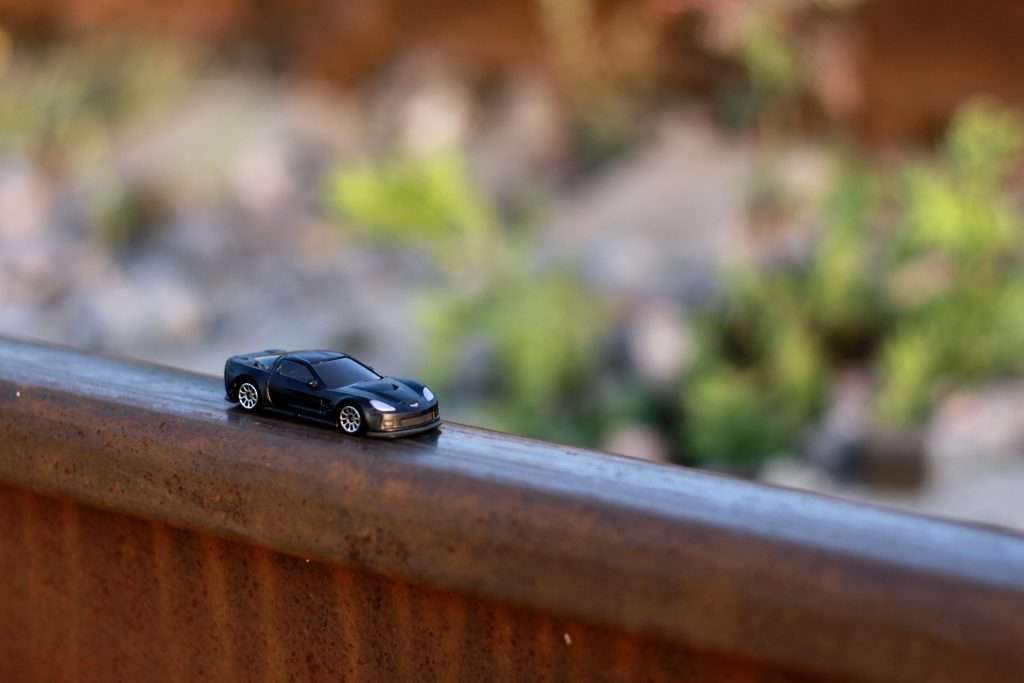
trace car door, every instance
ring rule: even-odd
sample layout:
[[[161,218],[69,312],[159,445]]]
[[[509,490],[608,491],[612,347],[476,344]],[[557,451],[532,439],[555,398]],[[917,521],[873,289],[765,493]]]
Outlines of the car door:
[[[270,379],[270,394],[272,404],[276,407],[299,413],[314,414],[319,414],[319,401],[316,388],[310,386],[310,382],[314,381],[315,377],[311,369],[303,363],[290,359],[282,359],[273,372]]]

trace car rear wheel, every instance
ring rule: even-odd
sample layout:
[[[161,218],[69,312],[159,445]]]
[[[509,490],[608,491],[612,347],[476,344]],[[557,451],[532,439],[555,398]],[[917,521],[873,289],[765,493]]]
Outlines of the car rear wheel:
[[[340,430],[345,433],[351,435],[357,435],[362,433],[366,425],[361,412],[357,406],[353,404],[344,404],[339,410],[337,418],[337,424]]]
[[[257,409],[260,403],[258,390],[252,381],[244,381],[239,386],[237,390],[237,399],[239,404],[244,410],[253,411]]]

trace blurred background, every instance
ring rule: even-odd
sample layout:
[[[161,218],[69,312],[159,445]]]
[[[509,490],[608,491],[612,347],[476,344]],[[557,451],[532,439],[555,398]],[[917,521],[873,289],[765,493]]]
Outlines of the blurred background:
[[[229,354],[269,347],[341,348],[392,374],[424,378],[441,397],[446,417],[521,434],[736,474],[954,517],[1024,528],[1024,164],[1023,4],[1011,1],[921,0],[379,0],[215,0],[144,3],[128,0],[0,0],[0,334],[40,339],[217,374]]]

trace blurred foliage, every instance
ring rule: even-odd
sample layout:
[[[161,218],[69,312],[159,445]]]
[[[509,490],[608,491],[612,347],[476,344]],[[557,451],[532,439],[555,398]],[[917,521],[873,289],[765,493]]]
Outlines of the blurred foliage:
[[[1024,130],[1015,115],[991,102],[979,100],[964,107],[952,123],[946,142],[937,158],[890,170],[875,170],[847,157],[821,212],[821,229],[806,260],[786,267],[754,268],[736,274],[726,284],[722,307],[709,311],[702,325],[701,359],[682,391],[681,408],[685,417],[684,449],[699,462],[745,468],[796,444],[802,428],[822,409],[830,368],[853,364],[873,369],[879,385],[874,408],[879,422],[906,427],[925,417],[939,391],[968,382],[1024,370],[1024,250],[1020,205],[1007,186],[1024,140]]]
[[[91,220],[96,236],[106,245],[116,251],[123,252],[139,246],[156,233],[170,212],[167,200],[157,187],[148,185],[130,186],[122,183],[108,182],[91,197]]]
[[[867,367],[877,376],[874,411],[879,422],[906,427],[925,417],[938,393],[947,388],[1024,368],[1024,247],[1020,210],[1007,185],[1024,137],[1016,117],[989,101],[967,105],[951,124],[945,146],[932,158],[880,169],[849,152],[839,157],[834,181],[821,205],[819,226],[807,257],[781,265],[746,268],[726,278],[722,299],[707,310],[699,324],[697,359],[679,378],[680,454],[688,462],[752,472],[768,457],[792,448],[823,408],[833,370],[852,365]],[[611,378],[608,305],[587,292],[573,276],[532,270],[528,243],[512,240],[513,233],[469,183],[463,157],[450,150],[431,155],[340,168],[330,176],[325,197],[334,214],[387,243],[420,245],[433,256],[445,281],[422,306],[431,362],[423,373],[441,388],[450,390],[473,362],[484,369],[477,417],[490,425],[539,437],[595,444],[623,414],[627,393],[634,419],[675,430],[652,413],[659,400],[656,387],[634,386],[625,394]],[[784,191],[765,180],[766,194]],[[473,264],[473,277],[466,277],[466,263]]]
[[[807,90],[810,83],[807,53],[789,24],[814,0],[769,0],[721,7],[711,10],[713,19],[716,12],[722,15],[717,21],[728,26],[728,31],[720,28],[717,49],[725,53],[740,66],[744,78],[737,81],[725,81],[720,86],[717,105],[720,120],[729,127],[742,129],[754,126],[764,130],[785,129],[792,123],[801,97]]]
[[[740,57],[754,92],[760,98],[771,100],[792,95],[800,88],[803,80],[803,67],[799,51],[792,41],[792,37],[780,24],[780,20],[766,12],[757,12],[750,18],[745,29]]]
[[[771,455],[793,448],[827,404],[830,376],[850,365],[866,368],[875,377],[874,417],[886,426],[907,427],[926,419],[937,397],[958,386],[1024,370],[1024,247],[1020,198],[1013,192],[1024,130],[1016,115],[990,101],[976,101],[961,109],[936,155],[882,166],[847,150],[820,208],[808,253],[780,264],[752,266],[726,277],[721,296],[699,320],[697,357],[670,382],[638,379],[637,361],[615,348],[612,305],[586,289],[575,274],[538,256],[525,228],[502,215],[472,184],[465,154],[454,148],[344,165],[327,174],[322,197],[329,212],[355,234],[382,244],[421,249],[437,268],[436,286],[419,301],[429,363],[422,374],[441,391],[468,391],[482,423],[528,435],[595,446],[617,422],[646,423],[675,438],[681,460],[750,472]],[[89,227],[105,243],[120,251],[141,243],[165,222],[174,206],[144,180],[124,178],[111,157],[113,137],[132,132],[185,91],[200,62],[194,51],[124,39],[66,44],[33,51],[16,50],[0,32],[0,152],[28,156],[54,174],[83,171]],[[646,128],[643,114],[657,96],[659,13],[676,13],[674,3],[623,3],[608,8],[594,0],[540,0],[539,16],[574,149],[565,158],[587,169],[621,154]],[[772,0],[722,4],[723,16],[743,6],[722,49],[743,72],[727,95],[733,123],[777,132],[787,128],[813,82],[811,46],[802,44],[792,19],[811,5],[838,10],[858,0]],[[791,228],[804,200],[787,194],[786,179],[766,168],[752,178],[750,213],[773,230]]]
[[[0,82],[0,150],[17,150],[45,157],[47,161],[58,163],[88,161],[107,151],[110,137],[115,129],[154,111],[180,93],[191,71],[191,61],[186,53],[168,48],[158,48],[143,43],[118,40],[80,44],[74,43],[37,54],[15,51],[5,65]]]
[[[550,406],[550,398],[558,395],[562,389],[578,386],[586,380],[586,371],[594,365],[596,349],[593,340],[601,330],[601,316],[587,295],[574,280],[563,275],[546,275],[537,277],[514,277],[504,282],[498,282],[479,296],[463,297],[443,302],[447,310],[437,311],[425,321],[432,337],[440,342],[428,370],[442,383],[456,368],[460,338],[467,333],[483,334],[491,343],[495,365],[494,379],[501,395],[508,398],[512,405],[533,412]]]
[[[485,367],[468,369],[486,377],[487,388],[478,417],[490,425],[533,436],[594,444],[602,424],[577,397],[594,375],[606,323],[602,304],[589,295],[575,277],[565,273],[537,272],[529,268],[525,245],[511,238],[516,233],[500,224],[494,210],[469,182],[463,155],[450,149],[423,156],[396,158],[379,165],[358,164],[339,168],[329,175],[325,192],[327,206],[334,215],[364,235],[397,246],[417,246],[431,255],[444,278],[443,284],[419,302],[430,362],[422,369],[423,377],[443,391],[452,388],[469,357]],[[476,342],[485,346],[482,355],[465,353]]]
[[[489,204],[468,183],[464,157],[456,150],[440,150],[430,154],[392,159],[379,163],[356,164],[336,171],[327,177],[326,199],[330,209],[339,215],[351,218],[352,225],[371,239],[398,244],[411,244],[429,251],[432,257],[450,273],[457,273],[475,264],[498,259],[499,255],[488,256],[482,252],[499,244],[500,236],[496,218]]]
[[[638,134],[637,118],[653,91],[658,65],[659,26],[650,7],[639,4],[626,3],[616,6],[607,22],[595,19],[598,8],[595,0],[539,0],[540,19],[548,45],[549,57],[559,88],[565,99],[576,145],[576,154],[584,168],[593,168],[621,154]]]
[[[683,452],[700,462],[739,469],[754,468],[764,457],[790,445],[794,436],[819,407],[825,379],[825,361],[820,339],[814,334],[801,301],[801,283],[790,277],[772,274],[741,273],[728,283],[723,308],[710,316],[702,327],[700,359],[683,386],[682,396],[685,424]]]
[[[739,0],[726,3],[709,3],[706,10],[710,25],[707,41],[709,47],[739,66],[742,77],[724,80],[718,84],[716,103],[720,122],[737,130],[752,128],[762,133],[786,135],[806,130],[804,115],[810,113],[814,119],[822,110],[837,123],[861,104],[855,56],[859,43],[845,28],[858,25],[858,18],[848,16],[864,0]]]
[[[1020,152],[1024,131],[1014,114],[983,101],[965,107],[954,120],[940,164],[912,166],[906,173],[902,196],[904,211],[889,261],[888,288],[899,314],[891,338],[882,340],[881,388],[877,412],[881,419],[903,424],[923,415],[941,384],[972,381],[1001,373],[1019,371],[1024,363],[1024,309],[1016,307],[1023,275],[1021,209],[1006,190],[1007,177]],[[915,350],[920,357],[913,361],[908,358]]]
[[[13,153],[30,157],[43,170],[57,177],[71,177],[80,182],[91,234],[105,246],[121,251],[141,244],[158,229],[170,210],[157,186],[124,177],[111,157],[115,137],[144,124],[179,98],[194,74],[196,55],[165,43],[159,46],[122,36],[73,42],[47,48],[13,50],[9,44],[0,50],[0,154]]]

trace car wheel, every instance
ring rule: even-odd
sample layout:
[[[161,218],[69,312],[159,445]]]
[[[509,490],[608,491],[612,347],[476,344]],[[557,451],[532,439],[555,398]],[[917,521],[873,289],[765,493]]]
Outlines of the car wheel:
[[[339,409],[337,417],[337,426],[343,432],[350,435],[357,435],[362,434],[365,430],[365,420],[359,408],[354,404],[350,403],[346,403]]]
[[[243,381],[238,387],[236,394],[236,398],[240,406],[247,411],[254,411],[260,406],[260,399],[258,390],[254,383],[250,381]]]

